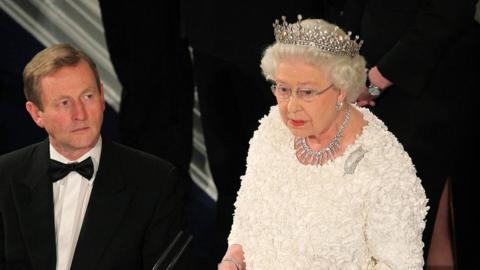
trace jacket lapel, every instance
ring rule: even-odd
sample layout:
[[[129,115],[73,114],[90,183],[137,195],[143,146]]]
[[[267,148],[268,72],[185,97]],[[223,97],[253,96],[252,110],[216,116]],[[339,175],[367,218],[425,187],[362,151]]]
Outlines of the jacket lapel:
[[[18,181],[12,181],[12,191],[21,229],[24,235],[26,246],[31,258],[33,268],[37,270],[55,270],[56,262],[55,227],[54,222],[52,183],[47,176],[49,155],[49,144],[47,139],[34,148],[30,161],[25,162],[24,175],[19,177]]]
[[[110,143],[103,141],[101,157],[100,158],[99,169],[96,176],[88,206],[85,216],[72,263],[71,270],[97,269],[97,265],[115,232],[117,227],[121,221],[123,216],[132,196],[133,191],[127,190],[121,174],[122,167],[118,160],[118,156],[115,147]]]

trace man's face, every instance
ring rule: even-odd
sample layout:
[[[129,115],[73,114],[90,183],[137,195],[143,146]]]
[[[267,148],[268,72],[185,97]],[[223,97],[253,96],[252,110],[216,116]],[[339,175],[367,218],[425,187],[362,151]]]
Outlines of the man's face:
[[[98,89],[94,75],[88,64],[83,60],[76,65],[68,67],[64,67],[53,73],[42,78],[39,83],[43,110],[41,110],[33,103],[27,102],[26,106],[33,119],[38,126],[45,129],[49,135],[50,142],[58,152],[70,159],[76,159],[94,147],[99,137],[103,119],[103,114],[105,106],[103,88]]]

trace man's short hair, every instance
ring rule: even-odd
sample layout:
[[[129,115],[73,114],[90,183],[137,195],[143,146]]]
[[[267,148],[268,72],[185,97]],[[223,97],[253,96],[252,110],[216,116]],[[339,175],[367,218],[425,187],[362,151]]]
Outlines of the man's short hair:
[[[41,88],[39,83],[42,78],[55,72],[64,67],[74,66],[78,64],[83,60],[87,62],[95,76],[97,86],[100,91],[100,78],[95,64],[91,58],[88,55],[81,51],[76,49],[68,44],[55,44],[41,51],[33,57],[31,61],[25,66],[23,74],[24,92],[26,99],[30,101],[43,110],[43,106],[41,98]]]

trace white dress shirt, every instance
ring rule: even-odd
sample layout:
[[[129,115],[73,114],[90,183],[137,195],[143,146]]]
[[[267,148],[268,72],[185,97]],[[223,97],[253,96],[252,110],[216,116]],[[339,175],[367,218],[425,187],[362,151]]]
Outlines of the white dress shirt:
[[[91,156],[94,167],[94,171],[91,181],[85,178],[76,172],[72,172],[59,181],[53,183],[53,197],[54,207],[56,246],[57,259],[56,270],[69,270],[71,265],[75,249],[92,189],[98,168],[101,154],[102,141],[101,136],[95,146],[89,151],[77,160],[69,160],[63,156],[50,144],[50,158],[64,163],[80,162]]]

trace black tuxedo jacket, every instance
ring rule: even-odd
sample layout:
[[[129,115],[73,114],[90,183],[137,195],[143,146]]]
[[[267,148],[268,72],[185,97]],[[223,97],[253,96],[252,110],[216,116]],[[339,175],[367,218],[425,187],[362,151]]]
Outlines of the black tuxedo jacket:
[[[71,270],[116,269],[152,269],[155,261],[183,226],[183,195],[181,184],[177,181],[174,167],[159,158],[104,140],[99,167],[72,262]],[[42,270],[54,270],[56,266],[56,252],[52,184],[47,175],[47,166],[49,158],[49,141],[45,141],[19,150],[0,157],[0,270],[25,270],[29,269]]]

